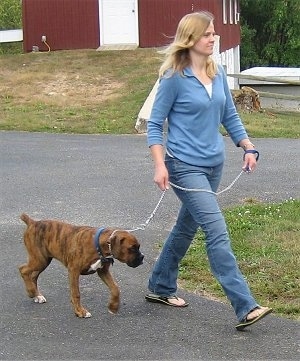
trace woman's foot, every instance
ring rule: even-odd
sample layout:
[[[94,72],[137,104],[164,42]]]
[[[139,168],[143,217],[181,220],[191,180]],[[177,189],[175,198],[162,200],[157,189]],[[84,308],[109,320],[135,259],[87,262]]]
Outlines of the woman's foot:
[[[257,318],[263,314],[268,310],[271,310],[267,307],[259,307],[257,308],[256,308],[249,313],[248,314],[246,318],[246,322],[247,320],[248,322],[253,320],[253,319]]]
[[[172,296],[167,298],[169,304],[173,305],[171,306],[179,307],[183,307],[187,306],[187,304],[183,299],[176,296]]]
[[[267,307],[257,307],[255,308],[249,312],[245,319],[241,321],[237,326],[236,324],[236,329],[240,331],[241,330],[242,330],[246,327],[251,325],[255,323],[263,318],[268,314],[272,312],[272,309]]]
[[[177,295],[166,297],[160,296],[153,293],[150,293],[145,296],[145,299],[150,302],[162,303],[170,306],[177,307],[184,307],[188,306],[188,303],[183,300],[183,299],[176,296]]]

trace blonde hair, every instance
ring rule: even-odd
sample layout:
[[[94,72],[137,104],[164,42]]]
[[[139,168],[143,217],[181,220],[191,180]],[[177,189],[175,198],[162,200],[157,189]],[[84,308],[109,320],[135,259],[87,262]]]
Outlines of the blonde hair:
[[[168,69],[172,69],[171,75],[178,70],[183,76],[183,69],[190,64],[189,50],[204,34],[210,23],[214,20],[214,16],[210,12],[205,11],[204,11],[187,14],[181,19],[178,25],[176,33],[173,42],[164,50],[160,52],[165,55],[165,59],[159,70],[159,76],[162,77]],[[218,72],[217,66],[211,57],[208,57],[206,67],[207,75],[212,79]]]

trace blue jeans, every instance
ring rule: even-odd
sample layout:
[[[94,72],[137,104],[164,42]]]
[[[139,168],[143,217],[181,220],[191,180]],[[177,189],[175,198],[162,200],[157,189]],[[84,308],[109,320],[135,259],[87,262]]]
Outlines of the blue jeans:
[[[176,223],[164,244],[162,251],[154,266],[148,285],[150,291],[161,296],[170,296],[176,294],[179,263],[186,253],[199,226],[205,234],[206,249],[212,273],[221,285],[237,316],[240,321],[254,308],[258,305],[252,296],[248,286],[238,267],[230,242],[225,221],[218,204],[215,194],[207,192],[186,191],[174,188],[175,193],[182,203]],[[223,164],[212,168],[193,166],[166,155],[165,163],[169,173],[169,181],[183,188],[192,189],[203,189],[216,192],[221,179]]]

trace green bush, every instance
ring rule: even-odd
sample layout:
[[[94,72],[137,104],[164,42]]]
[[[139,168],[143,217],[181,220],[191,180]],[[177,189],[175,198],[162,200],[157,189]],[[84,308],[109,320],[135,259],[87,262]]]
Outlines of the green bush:
[[[1,0],[0,5],[0,30],[7,30],[18,29],[22,28],[22,9],[21,0]]]
[[[23,53],[23,42],[13,42],[11,43],[0,43],[0,55],[3,54],[18,54]]]
[[[0,0],[0,30],[11,30],[18,29],[22,28],[22,9],[21,0]],[[22,42],[15,43],[0,43],[0,54],[14,54],[23,52],[22,46]]]

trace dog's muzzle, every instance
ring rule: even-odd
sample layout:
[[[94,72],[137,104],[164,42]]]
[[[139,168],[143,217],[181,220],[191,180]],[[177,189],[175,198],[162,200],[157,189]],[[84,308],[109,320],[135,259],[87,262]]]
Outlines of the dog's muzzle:
[[[134,268],[138,267],[139,265],[143,264],[144,255],[141,253],[139,253],[133,261],[127,263],[128,266]]]

